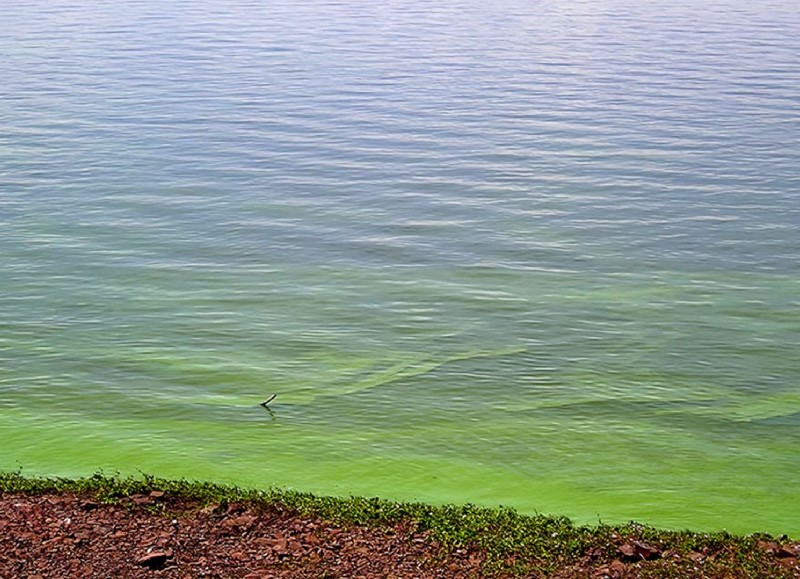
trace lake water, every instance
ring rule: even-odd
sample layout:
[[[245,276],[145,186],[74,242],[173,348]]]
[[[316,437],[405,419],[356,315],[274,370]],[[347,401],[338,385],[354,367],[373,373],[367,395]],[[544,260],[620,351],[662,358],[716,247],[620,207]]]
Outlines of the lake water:
[[[0,469],[40,475],[142,472],[255,486],[438,502],[471,502],[569,516],[581,523],[640,521],[663,527],[800,534],[800,18],[796,0],[644,0],[442,0],[181,1],[3,0],[0,40]],[[257,404],[277,393],[269,411]]]

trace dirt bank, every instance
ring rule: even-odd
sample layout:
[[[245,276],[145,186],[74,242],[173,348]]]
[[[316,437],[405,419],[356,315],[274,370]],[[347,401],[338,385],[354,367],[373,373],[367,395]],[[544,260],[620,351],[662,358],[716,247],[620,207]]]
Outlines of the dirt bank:
[[[522,549],[509,551],[501,565],[487,565],[487,552],[478,546],[444,547],[430,530],[422,531],[413,520],[374,526],[334,524],[319,517],[304,515],[278,504],[268,505],[243,502],[206,503],[155,489],[104,502],[96,494],[65,491],[40,494],[0,493],[0,578],[70,578],[83,577],[144,578],[213,577],[260,578],[359,577],[448,578],[519,575],[526,576],[589,577],[800,577],[800,543],[763,539],[742,545],[738,540],[685,543],[694,547],[681,549],[646,538],[608,533],[582,548],[578,555],[552,559],[546,571]]]

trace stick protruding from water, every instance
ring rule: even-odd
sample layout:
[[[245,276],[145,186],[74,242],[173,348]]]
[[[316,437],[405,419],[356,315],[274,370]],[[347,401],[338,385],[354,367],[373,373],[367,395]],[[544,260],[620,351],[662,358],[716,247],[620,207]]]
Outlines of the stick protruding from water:
[[[268,408],[269,403],[271,403],[277,396],[277,394],[273,394],[267,399],[259,404],[261,406],[265,408]]]

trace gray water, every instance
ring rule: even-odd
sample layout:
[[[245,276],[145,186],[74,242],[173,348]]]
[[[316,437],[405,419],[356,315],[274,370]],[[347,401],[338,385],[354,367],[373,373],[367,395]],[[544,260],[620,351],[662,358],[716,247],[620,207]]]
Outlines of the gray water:
[[[368,494],[408,500],[511,505],[523,511],[565,514],[581,522],[640,520],[661,526],[800,533],[797,456],[800,428],[800,12],[793,0],[664,2],[613,0],[505,2],[389,0],[374,6],[352,0],[190,2],[2,1],[0,30],[0,384],[0,469],[48,475],[143,472],[264,487],[274,485],[330,494]],[[257,404],[275,392],[269,412]]]

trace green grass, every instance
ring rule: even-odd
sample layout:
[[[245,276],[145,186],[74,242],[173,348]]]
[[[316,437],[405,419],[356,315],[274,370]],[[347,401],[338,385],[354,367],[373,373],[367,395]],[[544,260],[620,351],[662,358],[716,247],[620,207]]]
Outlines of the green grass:
[[[0,493],[42,494],[67,492],[90,495],[100,502],[112,503],[128,496],[160,490],[167,497],[205,504],[247,503],[256,508],[276,509],[301,516],[319,518],[340,526],[361,525],[379,527],[412,520],[418,531],[429,531],[445,552],[455,549],[476,549],[486,553],[486,573],[533,574],[547,575],[591,559],[597,566],[620,558],[619,545],[636,540],[655,547],[666,554],[663,558],[645,563],[636,571],[638,576],[664,577],[689,575],[712,577],[798,577],[793,571],[760,546],[759,541],[789,542],[788,537],[773,538],[765,534],[735,536],[725,532],[713,533],[661,530],[634,523],[619,526],[599,525],[595,527],[575,526],[568,518],[539,515],[522,515],[509,508],[485,508],[472,505],[435,505],[393,502],[377,498],[320,496],[289,490],[276,489],[256,490],[196,481],[163,479],[148,475],[124,478],[100,473],[80,479],[27,477],[18,472],[0,472]]]

